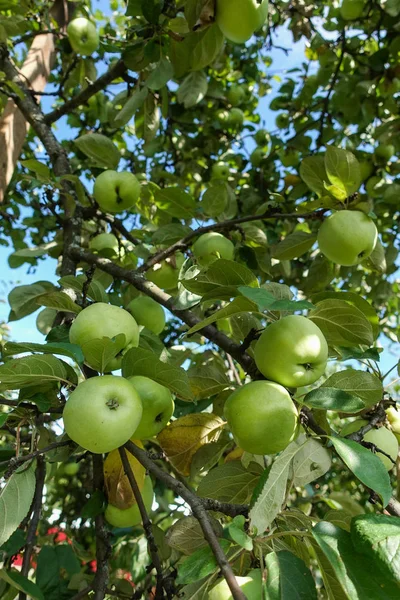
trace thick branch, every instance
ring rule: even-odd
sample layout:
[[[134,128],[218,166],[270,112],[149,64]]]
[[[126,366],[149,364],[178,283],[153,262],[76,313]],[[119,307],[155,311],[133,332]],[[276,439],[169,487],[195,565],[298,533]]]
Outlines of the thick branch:
[[[108,532],[105,524],[103,512],[95,517],[96,549],[96,554],[97,568],[93,586],[93,590],[95,591],[94,600],[102,600],[105,598],[109,575],[108,561],[111,554],[111,547],[109,541]],[[103,457],[99,454],[93,454],[93,487],[94,491],[98,490],[103,491],[104,487],[103,464]]]
[[[129,441],[125,445],[128,451],[151,473],[158,479],[162,481],[171,489],[182,497],[190,507],[194,515],[199,522],[203,532],[204,537],[212,550],[222,573],[227,582],[232,594],[233,600],[246,600],[246,596],[243,593],[236,580],[229,562],[222,549],[216,536],[201,499],[180,482],[175,479],[159,467],[150,459],[145,451],[140,449],[136,445]]]
[[[86,104],[89,99],[98,92],[102,90],[115,79],[123,75],[126,71],[126,67],[121,59],[93,83],[71,99],[44,116],[44,122],[48,125],[53,123],[65,115],[70,113],[79,106]]]
[[[28,528],[28,532],[25,547],[21,572],[23,576],[27,577],[30,569],[30,564],[35,542],[37,528],[40,520],[42,505],[42,497],[46,472],[44,459],[40,456],[37,461],[36,474],[36,484],[34,498],[32,504],[31,520]],[[19,596],[19,600],[26,600],[27,596],[24,592],[20,592]]]
[[[146,295],[152,298],[165,307],[173,314],[179,318],[190,327],[192,327],[202,321],[189,310],[180,310],[175,308],[172,297],[136,272],[127,270],[116,265],[110,260],[86,252],[75,246],[70,249],[70,253],[75,261],[84,261],[90,264],[95,264],[98,268],[110,274],[131,284]],[[213,326],[210,325],[203,328],[201,332],[206,338],[213,342],[233,357],[249,373],[255,373],[255,368],[254,361],[249,355],[242,351],[240,345],[235,343]]]
[[[138,506],[142,521],[143,526],[148,543],[151,558],[157,574],[157,580],[155,596],[155,600],[159,600],[163,598],[163,573],[162,566],[156,543],[154,537],[152,529],[152,525],[150,520],[141,494],[133,472],[129,463],[125,448],[121,447],[119,451],[124,469],[125,473],[127,476]]]

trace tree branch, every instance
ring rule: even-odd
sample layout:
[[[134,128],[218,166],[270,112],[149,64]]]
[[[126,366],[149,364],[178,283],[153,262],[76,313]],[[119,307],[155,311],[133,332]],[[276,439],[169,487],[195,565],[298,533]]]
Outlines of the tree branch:
[[[212,550],[222,573],[227,582],[232,594],[233,600],[246,600],[246,596],[243,593],[237,582],[229,562],[221,547],[209,520],[206,509],[199,497],[180,482],[164,471],[159,467],[150,459],[145,451],[140,449],[129,440],[125,445],[126,449],[151,473],[158,479],[162,481],[171,489],[178,494],[187,502],[200,525],[203,532],[204,537]]]
[[[70,247],[70,254],[77,262],[81,260],[90,264],[94,264],[104,271],[133,285],[134,287],[155,300],[166,308],[190,327],[200,323],[201,319],[197,317],[189,310],[182,310],[175,308],[172,297],[152,283],[148,281],[142,276],[135,271],[129,271],[115,264],[110,260],[102,258],[82,250],[78,246]],[[241,346],[235,343],[213,326],[211,325],[202,328],[201,332],[205,337],[219,346],[234,358],[250,374],[254,374],[256,370],[254,361],[250,356],[241,350]]]
[[[42,506],[42,500],[45,477],[46,473],[45,464],[43,457],[39,456],[37,460],[36,475],[36,483],[35,492],[32,504],[31,518],[28,531],[23,558],[23,562],[21,572],[23,576],[27,577],[29,572],[31,559],[35,543],[36,533],[40,518]],[[19,594],[19,600],[26,600],[27,596],[22,590]]]
[[[95,591],[94,600],[102,600],[105,598],[109,575],[108,561],[111,554],[111,547],[109,541],[109,534],[105,525],[104,514],[102,513],[95,517],[96,549],[96,554],[97,568],[92,589]],[[99,490],[103,493],[104,487],[103,462],[102,454],[93,454],[93,487],[94,491]]]
[[[151,558],[157,574],[157,581],[155,595],[155,600],[160,600],[164,597],[163,592],[163,573],[161,561],[158,553],[158,549],[155,541],[152,529],[152,525],[150,520],[141,494],[133,472],[129,463],[125,448],[121,447],[119,451],[124,469],[125,473],[127,476],[138,506],[142,521],[143,526],[148,543]],[[167,594],[168,599],[172,597]]]
[[[60,106],[44,116],[44,122],[48,125],[52,124],[63,116],[70,113],[79,106],[86,104],[89,99],[98,92],[102,90],[115,79],[121,76],[126,72],[126,68],[121,58],[105,73],[101,76],[93,83],[87,87],[81,92]]]
[[[62,447],[73,444],[72,440],[66,440],[68,441],[55,442],[44,448],[31,453],[27,455],[15,457],[7,461],[0,462],[0,467],[5,465],[9,465],[9,469],[6,475],[10,476],[19,466],[25,462],[41,456],[46,453],[51,451],[57,448]]]

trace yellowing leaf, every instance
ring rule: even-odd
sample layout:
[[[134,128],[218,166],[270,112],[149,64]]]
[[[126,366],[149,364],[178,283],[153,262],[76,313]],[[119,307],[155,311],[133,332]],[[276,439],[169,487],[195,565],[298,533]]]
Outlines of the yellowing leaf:
[[[128,477],[125,473],[121,458],[118,449],[109,453],[104,463],[104,481],[109,503],[118,508],[124,510],[133,506],[136,502]],[[145,479],[145,469],[133,455],[127,453],[128,460],[140,491],[143,488]],[[138,440],[133,441],[138,447],[143,449],[143,444]]]
[[[213,414],[207,413],[201,413],[199,414],[190,414],[182,417],[174,421],[159,434],[157,439],[172,464],[183,476],[190,476],[190,465],[195,454],[199,448],[208,443],[218,440],[225,422],[219,417]]]

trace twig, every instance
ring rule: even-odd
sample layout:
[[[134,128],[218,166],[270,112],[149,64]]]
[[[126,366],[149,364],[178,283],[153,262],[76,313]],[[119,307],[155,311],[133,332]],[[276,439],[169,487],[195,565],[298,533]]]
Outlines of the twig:
[[[44,116],[44,123],[50,125],[65,115],[70,113],[79,106],[86,104],[89,99],[99,91],[102,90],[115,79],[121,76],[127,70],[122,60],[119,60],[115,65],[93,83],[87,87],[81,92],[65,103]]]
[[[345,436],[348,439],[358,442],[362,441],[366,433],[375,428],[379,423],[383,423],[386,419],[386,415],[383,405],[379,404],[375,411],[371,413],[371,417],[366,425],[362,427],[357,431]]]
[[[201,498],[187,488],[180,482],[164,471],[159,467],[148,457],[146,452],[138,447],[129,440],[125,445],[126,449],[150,472],[154,474],[156,478],[162,481],[171,489],[178,494],[187,502],[200,525],[205,538],[209,545],[214,555],[222,573],[227,582],[232,594],[233,600],[246,600],[246,596],[243,593],[237,582],[229,562],[223,551],[215,534]]]
[[[27,577],[30,569],[30,565],[31,557],[33,552],[36,533],[40,518],[42,506],[42,498],[46,471],[43,457],[39,456],[37,460],[36,473],[36,484],[34,496],[32,504],[31,517],[25,547],[21,572],[23,576]],[[19,594],[19,600],[26,600],[27,596],[22,590]]]
[[[231,371],[233,378],[239,386],[240,385],[242,384],[240,376],[232,358],[231,354],[226,354],[227,359],[230,371]]]
[[[109,577],[109,572],[108,561],[111,554],[111,547],[109,541],[109,534],[105,525],[103,512],[95,517],[96,549],[96,554],[97,568],[92,589],[95,591],[94,600],[103,600],[105,596]],[[93,454],[93,485],[94,491],[98,490],[103,491],[104,487],[103,464],[103,458],[101,454]]]
[[[162,566],[156,543],[154,537],[152,529],[152,525],[150,520],[141,494],[133,472],[129,463],[125,448],[121,447],[119,451],[124,469],[125,473],[127,476],[138,506],[142,521],[143,526],[148,543],[151,558],[157,574],[157,579],[155,595],[155,600],[161,600],[163,597],[163,573]],[[169,594],[167,598],[172,598]]]
[[[25,462],[41,456],[46,453],[51,451],[57,448],[73,444],[72,440],[66,440],[68,441],[55,442],[44,448],[31,453],[27,455],[15,457],[7,461],[0,462],[0,467],[8,464],[10,473],[11,474],[22,464]]]
[[[80,591],[75,595],[70,599],[72,600],[82,600],[93,588],[93,586],[87,586],[87,587]]]

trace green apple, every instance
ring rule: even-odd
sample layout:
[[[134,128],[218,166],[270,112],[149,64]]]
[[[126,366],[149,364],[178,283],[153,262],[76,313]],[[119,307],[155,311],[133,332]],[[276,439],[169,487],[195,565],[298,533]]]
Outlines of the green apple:
[[[104,515],[107,522],[114,527],[122,528],[138,526],[142,523],[140,511],[136,502],[134,505],[127,509],[121,509],[110,504],[108,504]],[[149,514],[151,510],[153,502],[153,488],[151,479],[148,475],[145,480],[143,488],[141,491],[142,496],[146,510]]]
[[[175,256],[160,263],[158,263],[146,272],[146,278],[162,289],[168,290],[172,290],[177,287],[179,279],[179,272],[183,264],[185,259],[184,255],[178,252]]]
[[[297,435],[298,431],[298,413],[289,393],[283,386],[271,381],[254,381],[239,388],[229,396],[224,406],[224,414],[236,443],[245,451],[258,455],[273,454],[284,450]]]
[[[124,444],[132,437],[141,420],[143,409],[139,395],[127,379],[110,375],[105,375],[91,378],[79,384],[69,397],[63,412],[63,416],[65,431],[71,439],[83,448],[94,453],[105,453],[110,452]]]
[[[255,141],[258,146],[264,146],[268,144],[270,140],[270,136],[267,130],[263,129],[259,129],[255,134],[254,137]]]
[[[63,466],[63,470],[64,474],[71,477],[77,474],[79,470],[79,464],[75,462],[69,462]]]
[[[143,412],[141,421],[134,433],[135,439],[141,439],[154,437],[163,429],[164,429],[172,416],[175,408],[170,390],[149,378],[142,376],[133,376],[128,378],[138,394],[141,400],[143,407]]]
[[[89,249],[99,254],[104,257],[109,258],[115,257],[119,255],[119,243],[117,238],[114,234],[110,233],[101,233],[92,238],[89,243]]]
[[[246,92],[243,85],[232,85],[228,91],[227,95],[227,99],[229,103],[233,106],[238,106],[242,104],[245,100],[246,98]]]
[[[140,185],[135,175],[129,172],[118,172],[111,170],[106,170],[97,177],[95,181],[93,193],[96,201],[102,211],[114,214],[124,211],[133,207],[136,203],[140,194]]]
[[[135,320],[129,312],[117,306],[99,302],[91,305],[80,312],[75,319],[69,331],[69,337],[70,343],[79,345],[83,352],[86,364],[96,370],[100,370],[102,361],[102,347],[100,346],[97,354],[91,343],[89,350],[87,343],[93,340],[105,337],[112,339],[120,334],[125,334],[125,344],[121,352],[129,347],[134,347],[138,346],[139,340],[139,329]],[[114,370],[120,367],[121,358],[119,359],[119,366],[114,366]]]
[[[375,156],[379,159],[382,159],[385,163],[389,161],[391,157],[395,154],[395,149],[394,145],[390,144],[379,144],[375,150],[374,152]]]
[[[281,153],[280,152],[279,157],[284,167],[294,167],[298,165],[299,163],[299,152],[294,150],[287,150]]]
[[[258,147],[251,153],[250,158],[251,165],[255,168],[259,168],[267,156],[268,154],[267,150],[261,147]]]
[[[374,170],[374,166],[372,161],[368,160],[361,160],[359,162],[361,178],[361,181],[366,181],[372,174]]]
[[[363,440],[375,444],[380,449],[390,456],[396,462],[399,450],[399,445],[395,434],[384,426],[377,429],[372,429],[363,436]],[[356,432],[368,423],[368,420],[357,419],[356,420],[347,424],[341,431],[341,436],[343,437],[355,432]],[[378,452],[376,454],[380,459],[388,471],[392,469],[394,465],[390,459]]]
[[[243,125],[245,119],[243,111],[239,108],[232,108],[229,112],[228,123],[228,127],[236,130],[241,128]]]
[[[99,36],[95,26],[91,21],[83,17],[79,17],[74,19],[68,24],[67,31],[68,38],[72,48],[76,53],[87,56],[93,54],[98,49],[99,43]]]
[[[262,600],[263,596],[262,591],[262,577],[260,569],[254,569],[247,574],[247,576],[241,577],[237,576],[236,580],[242,591],[244,593],[248,600]],[[225,579],[221,579],[216,584],[208,593],[208,600],[232,600],[232,595],[228,585]]]
[[[216,5],[216,22],[224,35],[229,40],[236,43],[244,43],[264,24],[267,17],[267,3],[265,2],[260,6],[256,0],[217,0]]]
[[[276,117],[275,122],[277,128],[281,129],[285,129],[289,127],[290,121],[290,117],[288,113],[281,113]]]
[[[221,161],[218,162],[212,166],[211,178],[214,179],[219,179],[226,180],[229,178],[230,174],[230,170],[229,165]]]
[[[322,376],[326,367],[328,356],[328,346],[325,338],[318,326],[306,317],[298,315],[289,315],[267,326],[255,346],[254,354],[257,367],[266,378],[288,387],[295,388],[310,385]]]
[[[379,176],[375,175],[370,177],[366,183],[365,187],[367,194],[373,198],[377,198],[381,196],[385,185],[386,185],[386,180]]]
[[[364,0],[343,0],[340,10],[341,17],[345,20],[354,20],[360,18],[363,12],[365,4]]]
[[[390,424],[391,429],[394,434],[395,435],[397,440],[400,442],[400,411],[395,408],[396,407],[390,406],[386,411],[387,418]]]
[[[219,110],[216,114],[216,118],[220,125],[223,127],[227,126],[229,122],[229,111],[227,110]]]
[[[234,244],[220,233],[214,232],[210,232],[200,236],[192,246],[192,251],[197,261],[201,266],[205,266],[219,258],[222,258],[228,260],[233,260],[234,256]]]
[[[334,213],[323,222],[318,233],[318,243],[320,250],[328,259],[337,264],[347,266],[353,266],[358,264],[367,258],[373,251],[377,242],[378,234],[375,224],[371,218],[363,212],[357,211],[342,210]]]
[[[166,319],[165,318],[165,313],[161,305],[151,298],[146,296],[139,296],[131,301],[127,307],[127,309],[135,319],[138,324],[145,327],[157,335],[161,333],[165,326]]]

